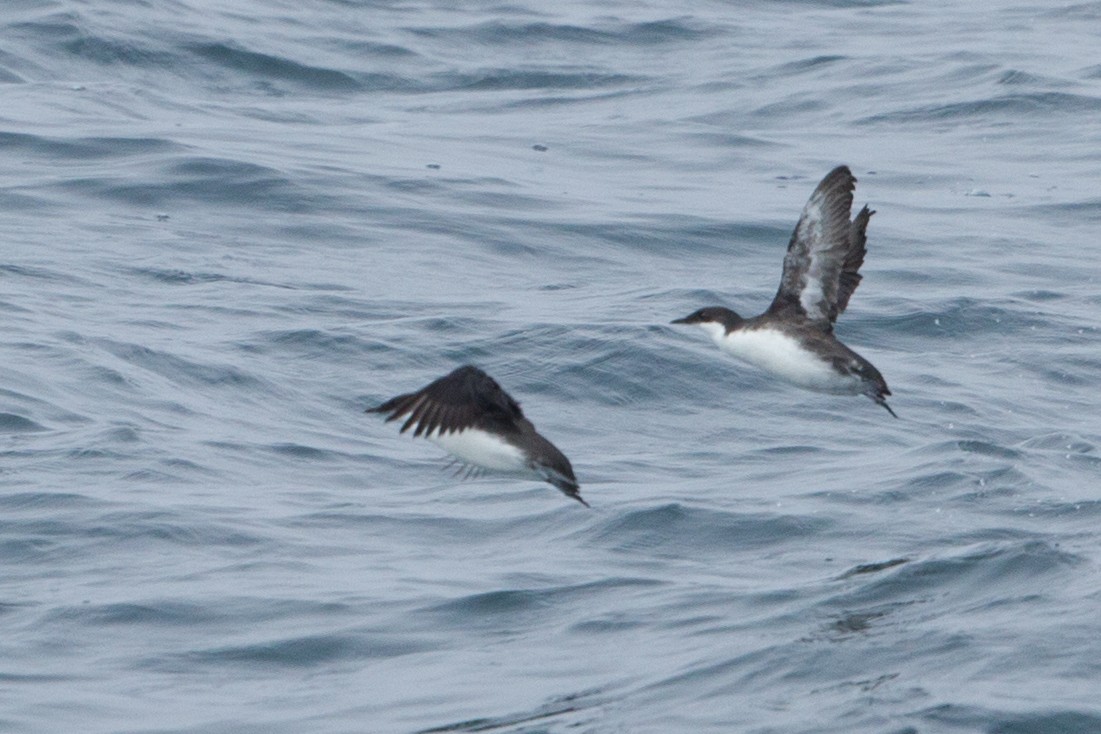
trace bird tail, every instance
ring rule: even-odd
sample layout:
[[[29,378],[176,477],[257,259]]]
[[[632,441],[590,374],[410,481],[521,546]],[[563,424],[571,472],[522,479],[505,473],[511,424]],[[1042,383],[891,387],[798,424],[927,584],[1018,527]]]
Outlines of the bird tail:
[[[887,403],[885,396],[891,393],[887,390],[883,390],[882,392],[878,391],[873,394],[869,394],[869,396],[876,404],[880,405],[884,408],[896,419],[899,417]]]
[[[587,501],[582,498],[579,491],[580,486],[574,478],[565,475],[548,466],[539,466],[535,468],[537,473],[546,481],[550,483],[557,488],[567,496],[579,502],[586,507],[592,508]]]

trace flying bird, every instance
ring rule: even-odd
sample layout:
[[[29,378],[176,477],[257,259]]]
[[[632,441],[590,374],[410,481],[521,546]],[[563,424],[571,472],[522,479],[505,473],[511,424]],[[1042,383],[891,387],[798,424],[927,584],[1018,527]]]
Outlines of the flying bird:
[[[450,453],[471,473],[482,469],[546,481],[587,507],[588,503],[583,499],[570,462],[560,450],[536,431],[532,423],[524,415],[519,404],[489,375],[477,367],[466,364],[417,391],[397,396],[366,412],[386,414],[386,422],[404,418],[401,434],[412,428],[414,437],[423,436]]]
[[[838,166],[821,181],[803,209],[785,254],[780,287],[769,308],[762,314],[748,319],[723,306],[704,307],[685,317],[674,320],[673,324],[696,324],[705,330],[722,350],[781,379],[807,389],[825,393],[865,395],[897,417],[885,399],[891,393],[882,375],[870,362],[835,338],[832,327],[863,277],[858,273],[866,255],[866,228],[873,212],[865,205],[854,219],[850,219],[856,180],[847,166]]]

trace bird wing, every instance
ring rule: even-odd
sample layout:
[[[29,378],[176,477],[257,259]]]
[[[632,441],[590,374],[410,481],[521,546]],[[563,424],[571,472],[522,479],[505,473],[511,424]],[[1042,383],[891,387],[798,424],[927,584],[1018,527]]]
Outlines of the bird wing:
[[[387,422],[406,417],[401,433],[415,426],[414,436],[430,435],[434,432],[447,433],[474,427],[485,428],[489,426],[515,430],[516,423],[524,418],[518,403],[502,389],[494,379],[477,367],[466,365],[434,381],[418,391],[398,396],[366,411],[387,414]]]
[[[838,290],[835,300],[835,308],[831,318],[831,322],[843,313],[850,298],[862,279],[859,269],[863,264],[866,253],[866,229],[871,216],[874,212],[865,205],[851,223],[850,232],[850,246],[843,263],[839,278]]]
[[[866,227],[872,212],[865,206],[853,221],[850,217],[856,180],[847,166],[839,166],[829,173],[816,188],[804,208],[791,238],[784,262],[780,287],[767,312],[773,314],[800,315],[829,332],[838,315],[843,312],[853,292],[861,280],[859,272],[866,252]]]

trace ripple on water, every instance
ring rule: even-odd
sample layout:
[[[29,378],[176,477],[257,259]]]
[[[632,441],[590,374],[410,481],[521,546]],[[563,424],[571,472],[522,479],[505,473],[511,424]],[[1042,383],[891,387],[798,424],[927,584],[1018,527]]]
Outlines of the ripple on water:
[[[909,563],[892,565],[887,573],[879,573],[833,597],[826,605],[849,609],[872,606],[906,604],[950,597],[953,604],[978,600],[985,604],[1006,596],[1018,597],[1023,589],[1031,589],[1030,580],[1057,578],[1072,568],[1080,566],[1083,559],[1048,542],[1010,533],[1011,539],[984,543],[964,548],[960,552],[921,559],[912,559]],[[843,577],[847,580],[860,580],[850,574]]]
[[[557,696],[530,710],[495,716],[473,718],[418,730],[415,734],[446,734],[452,732],[487,732],[504,731],[528,734],[548,734],[552,731],[579,729],[584,731],[593,726],[599,726],[598,708],[609,700],[601,689],[591,689],[564,696]]]
[[[547,44],[557,47],[563,45],[628,45],[645,47],[694,41],[706,38],[717,32],[714,28],[698,24],[687,18],[630,23],[618,22],[610,19],[605,23],[587,26],[547,22],[510,22],[497,20],[478,24],[454,27],[419,27],[411,30],[417,35],[464,46],[473,43],[489,46],[525,46]]]
[[[185,146],[163,138],[139,138],[119,136],[85,137],[63,137],[24,133],[0,132],[0,149],[18,150],[22,154],[36,155],[53,160],[68,159],[76,161],[123,158],[130,156],[144,156],[152,154],[171,153],[186,150]]]
[[[605,522],[599,529],[589,532],[587,542],[621,552],[645,551],[651,555],[661,557],[694,557],[743,553],[747,549],[787,544],[796,539],[801,542],[828,529],[833,522],[827,518],[769,514],[746,514],[692,507],[676,503],[630,511]]]
[[[162,158],[156,167],[145,160],[131,163],[135,170],[131,175],[77,175],[50,183],[49,187],[60,189],[74,196],[104,199],[128,204],[146,210],[150,208],[178,208],[183,204],[200,204],[212,207],[234,207],[245,206],[284,212],[306,212],[326,204],[315,192],[301,186],[282,172],[266,166],[244,160],[206,156],[186,156],[170,155]]]
[[[50,430],[45,427],[26,417],[12,413],[0,412],[0,433],[30,433]]]
[[[974,339],[977,334],[988,334],[993,329],[1004,338],[1027,334],[1037,327],[1046,327],[1047,321],[1042,315],[1031,311],[1022,311],[1018,305],[1010,304],[998,305],[997,301],[968,298],[957,298],[938,304],[926,304],[924,310],[900,314],[888,314],[878,320],[878,327],[886,332],[925,339]]]
[[[107,339],[97,339],[97,343],[107,351],[125,362],[148,370],[178,383],[207,386],[223,386],[248,391],[264,391],[266,382],[234,364],[198,362],[164,351],[133,343],[119,342]]]
[[[30,512],[27,517],[10,516],[0,519],[0,538],[6,551],[4,557],[23,565],[36,564],[67,564],[75,560],[86,560],[89,554],[106,547],[116,549],[122,544],[129,544],[134,548],[149,548],[162,545],[173,548],[239,548],[260,546],[267,542],[264,538],[227,523],[210,523],[164,511],[108,511],[94,516],[85,512],[90,500],[68,497],[60,502],[43,497],[39,506],[52,509],[56,516],[58,509],[70,510],[65,515],[46,519]],[[24,503],[34,498],[35,494],[23,493]]]
[[[1051,91],[1007,95],[954,103],[927,105],[871,115],[858,120],[856,124],[953,122],[962,123],[973,120],[983,120],[988,122],[992,119],[1011,121],[1032,119],[1041,120],[1053,113],[1077,114],[1101,112],[1101,98],[1078,94]]]
[[[35,511],[46,510],[54,512],[69,509],[78,509],[96,507],[109,507],[109,503],[78,493],[60,491],[56,492],[43,492],[34,491],[5,494],[0,495],[0,507],[12,512],[21,511]]]
[[[1040,713],[1020,713],[962,704],[943,704],[917,712],[918,718],[936,727],[949,726],[958,731],[980,731],[992,734],[1094,734],[1101,731],[1101,714],[1094,711],[1056,710]]]
[[[314,635],[296,636],[210,648],[182,654],[147,660],[143,666],[154,669],[190,669],[197,665],[203,667],[231,665],[253,667],[259,670],[269,670],[273,668],[322,668],[344,662],[363,662],[397,657],[438,648],[438,643],[418,640],[407,635],[320,634]]]
[[[242,76],[270,80],[311,89],[319,89],[336,92],[345,91],[357,91],[363,87],[353,75],[340,70],[310,65],[285,57],[249,50],[237,44],[217,43],[201,43],[184,47],[186,51]]]
[[[591,606],[601,599],[612,599],[620,590],[660,585],[661,582],[645,579],[619,577],[606,579],[596,582],[538,588],[508,589],[472,594],[421,608],[417,613],[433,620],[432,627],[442,624],[459,628],[484,630],[497,634],[510,630],[528,630],[541,628],[547,623],[562,618],[563,607],[580,604]]]

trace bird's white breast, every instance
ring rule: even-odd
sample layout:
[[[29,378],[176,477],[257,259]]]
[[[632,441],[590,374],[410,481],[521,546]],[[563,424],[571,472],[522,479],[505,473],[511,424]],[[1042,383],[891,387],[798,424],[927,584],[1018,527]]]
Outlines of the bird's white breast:
[[[808,389],[833,393],[854,393],[860,391],[860,380],[856,376],[839,374],[830,363],[802,345],[794,337],[774,329],[743,329],[731,332],[712,335],[719,347],[733,356],[756,366],[782,379]]]
[[[497,471],[523,471],[528,469],[523,452],[494,434],[479,429],[470,428],[460,431],[445,433],[433,433],[427,437],[442,448],[466,463]]]

